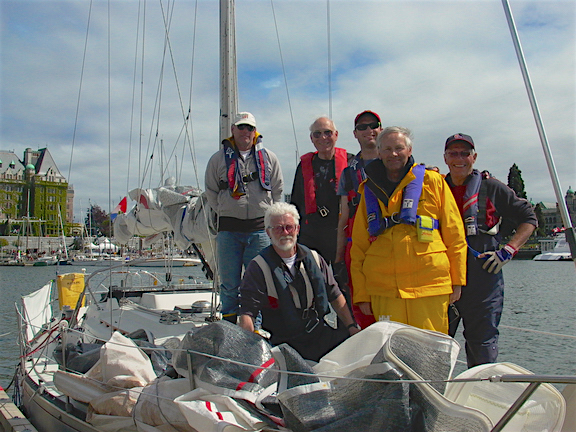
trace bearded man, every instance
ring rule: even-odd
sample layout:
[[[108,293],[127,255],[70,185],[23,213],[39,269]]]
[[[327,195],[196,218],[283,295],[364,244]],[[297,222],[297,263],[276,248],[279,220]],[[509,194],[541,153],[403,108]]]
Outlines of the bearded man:
[[[267,233],[271,240],[271,245],[263,250],[248,266],[240,286],[240,310],[239,325],[249,331],[254,331],[254,321],[260,312],[262,316],[262,328],[271,334],[270,341],[273,345],[287,343],[300,353],[303,358],[316,361],[339,344],[349,336],[358,332],[359,328],[352,317],[343,295],[327,263],[317,252],[297,243],[297,238],[299,231],[299,214],[295,206],[284,202],[278,202],[271,205],[266,211],[264,218]],[[329,311],[329,303],[334,308],[342,325],[335,329],[324,320]]]

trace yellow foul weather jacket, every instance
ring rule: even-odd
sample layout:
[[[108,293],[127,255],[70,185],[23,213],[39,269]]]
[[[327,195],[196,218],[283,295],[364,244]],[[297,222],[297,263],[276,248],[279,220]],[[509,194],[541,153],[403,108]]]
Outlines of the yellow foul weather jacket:
[[[439,221],[439,230],[433,230],[433,242],[422,242],[418,240],[416,226],[401,223],[386,230],[376,238],[371,239],[368,230],[367,213],[363,182],[359,190],[362,196],[357,212],[353,228],[351,254],[351,275],[354,288],[353,303],[370,302],[370,296],[396,297],[406,299],[451,294],[453,285],[466,285],[466,269],[467,245],[461,216],[451,191],[441,175],[426,169],[417,212],[419,216],[429,216]],[[377,200],[383,217],[388,217],[395,213],[400,212],[404,187],[416,177],[412,172],[415,164],[398,185],[389,199],[388,206]]]

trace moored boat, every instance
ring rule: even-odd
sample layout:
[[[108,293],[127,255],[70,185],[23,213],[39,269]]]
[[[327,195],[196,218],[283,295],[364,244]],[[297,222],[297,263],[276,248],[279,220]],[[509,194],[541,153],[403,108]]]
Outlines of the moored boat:
[[[39,266],[56,265],[59,263],[59,259],[55,256],[43,256],[34,260],[32,264],[34,266]]]
[[[566,400],[549,382],[576,383],[576,377],[537,376],[510,362],[482,365],[452,376],[460,345],[453,339],[443,334],[391,322],[378,322],[352,337],[312,365],[285,344],[273,348],[260,336],[218,319],[214,306],[218,301],[208,284],[166,284],[144,270],[130,271],[122,265],[114,269],[101,269],[88,276],[82,273],[65,274],[25,298],[20,312],[22,354],[18,374],[18,399],[27,416],[39,431],[161,431],[173,426],[180,430],[214,431],[233,426],[246,431],[299,431],[322,425],[325,430],[352,430],[360,423],[366,431],[396,430],[443,431],[538,430],[561,431],[567,411]]]
[[[553,240],[540,240],[541,248],[541,253],[537,255],[532,259],[535,261],[572,261],[572,256],[569,245],[567,241],[564,233],[558,233]]]
[[[140,260],[137,258],[130,260],[137,262],[133,265],[140,267],[185,267],[201,265],[202,263],[199,258],[191,257],[187,258],[183,257],[157,257],[155,258],[149,258]]]
[[[143,270],[129,271],[123,264],[112,269],[100,269],[88,276],[83,273],[70,273],[58,276],[57,281],[52,281],[36,292],[24,298],[20,314],[22,359],[19,378],[20,391],[16,392],[27,416],[40,431],[92,431],[99,430],[85,422],[87,404],[66,396],[58,387],[55,381],[59,370],[73,370],[78,362],[85,362],[84,358],[94,358],[94,353],[82,356],[74,347],[99,346],[115,332],[127,334],[140,330],[152,345],[182,336],[190,329],[205,324],[215,312],[211,305],[217,304],[217,296],[213,295],[211,283],[194,281],[187,283],[180,279],[177,284],[163,283],[153,274]],[[66,348],[64,353],[60,352],[60,363],[56,360],[61,341]],[[80,386],[76,391],[86,394],[88,388]],[[101,290],[106,285],[110,291]]]

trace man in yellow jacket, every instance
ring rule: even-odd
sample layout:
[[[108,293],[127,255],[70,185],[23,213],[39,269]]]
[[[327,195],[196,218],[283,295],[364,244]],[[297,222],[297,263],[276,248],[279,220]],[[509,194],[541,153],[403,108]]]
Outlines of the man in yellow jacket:
[[[351,254],[351,275],[354,288],[353,302],[358,305],[364,314],[373,314],[376,319],[388,319],[421,328],[448,333],[447,306],[459,299],[462,285],[466,283],[466,268],[467,246],[461,217],[455,201],[448,186],[440,174],[415,163],[412,154],[412,135],[409,129],[401,127],[387,127],[378,135],[377,142],[380,158],[367,165],[365,169],[367,178],[360,187],[361,198],[353,228]]]

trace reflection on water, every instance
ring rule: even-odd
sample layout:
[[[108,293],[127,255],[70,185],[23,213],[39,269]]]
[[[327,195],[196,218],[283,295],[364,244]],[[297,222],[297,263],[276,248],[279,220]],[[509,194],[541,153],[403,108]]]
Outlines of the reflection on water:
[[[574,264],[570,262],[539,262],[515,260],[504,267],[506,287],[500,341],[500,355],[499,360],[518,364],[538,374],[575,375],[576,371],[573,360],[576,332],[576,272]],[[14,304],[20,301],[20,296],[35,291],[50,279],[55,279],[58,269],[62,272],[80,271],[77,267],[60,267],[0,267],[0,316],[4,317],[0,330],[0,385],[5,388],[12,378],[19,353],[17,345],[17,322]],[[198,277],[202,274],[198,267],[173,269],[173,280],[178,281],[180,277],[185,278],[192,275]],[[461,325],[456,339],[463,345],[459,359],[463,362],[457,365],[456,371],[460,372],[466,368]],[[546,333],[531,333],[514,329],[509,327],[528,329]],[[163,268],[150,269],[161,275],[165,272]],[[562,334],[570,336],[565,339],[554,334]]]
[[[576,375],[576,369],[573,359],[576,336],[576,268],[572,262],[537,262],[526,260],[513,260],[504,267],[505,289],[504,309],[501,321],[498,361],[516,363],[537,374],[568,375]],[[464,363],[455,368],[458,372],[465,369],[464,342],[461,325],[456,336],[462,347],[460,358]],[[524,331],[519,329],[535,330],[539,333]],[[570,337],[559,337],[565,335]]]

